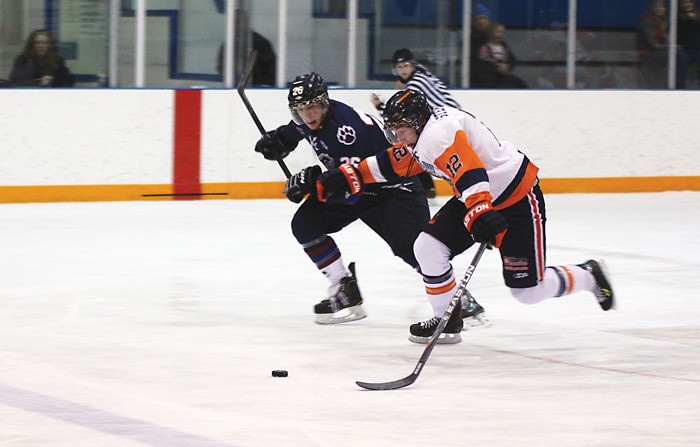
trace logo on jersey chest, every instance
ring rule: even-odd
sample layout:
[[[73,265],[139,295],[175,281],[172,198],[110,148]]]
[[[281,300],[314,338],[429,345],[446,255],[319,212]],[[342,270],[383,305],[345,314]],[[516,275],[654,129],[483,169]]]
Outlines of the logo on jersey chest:
[[[337,138],[339,142],[345,145],[352,145],[356,140],[356,132],[354,128],[348,125],[345,125],[338,128],[337,133]]]
[[[423,169],[423,170],[436,177],[445,180],[451,184],[449,177],[440,171],[436,169],[434,165],[424,161],[419,158],[415,152],[412,152],[413,157],[419,164]]]
[[[310,136],[309,141],[312,147],[317,154],[323,153],[325,152],[329,152],[329,149],[326,143],[322,140],[315,136]]]

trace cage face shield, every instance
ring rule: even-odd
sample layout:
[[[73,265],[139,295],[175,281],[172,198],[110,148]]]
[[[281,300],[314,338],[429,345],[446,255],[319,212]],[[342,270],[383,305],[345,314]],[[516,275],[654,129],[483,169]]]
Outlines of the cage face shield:
[[[323,109],[324,115],[328,110],[330,103],[327,91],[327,85],[320,75],[313,73],[299,76],[292,82],[288,96],[288,104],[290,112],[295,123],[299,125],[305,123],[297,111],[306,107],[314,105],[320,105]]]

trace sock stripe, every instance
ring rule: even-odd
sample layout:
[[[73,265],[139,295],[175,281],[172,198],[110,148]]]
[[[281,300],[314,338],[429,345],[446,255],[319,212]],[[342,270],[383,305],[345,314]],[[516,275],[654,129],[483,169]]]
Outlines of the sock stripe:
[[[559,280],[559,284],[560,284],[559,288],[555,295],[556,297],[560,297],[565,294],[566,288],[566,279],[563,273],[556,267],[546,267],[549,269],[553,270],[556,274]]]
[[[340,258],[340,253],[339,249],[332,238],[328,236],[324,236],[324,237],[302,245],[304,250],[309,257],[319,270],[325,268]]]
[[[429,295],[439,295],[448,292],[456,286],[456,282],[452,267],[445,273],[439,276],[433,276],[423,275],[423,280],[426,292]]]
[[[445,273],[441,275],[437,276],[430,276],[423,274],[423,279],[424,283],[429,284],[442,284],[448,281],[454,277],[453,270],[450,266],[450,269]]]
[[[572,293],[574,285],[574,278],[572,273],[570,269],[566,266],[560,265],[562,266],[559,266],[565,273],[567,277],[568,281],[568,285],[566,290],[566,294],[568,294]]]
[[[429,295],[439,295],[448,292],[456,286],[456,282],[454,278],[448,283],[439,287],[431,287],[426,284],[425,287],[426,293]]]

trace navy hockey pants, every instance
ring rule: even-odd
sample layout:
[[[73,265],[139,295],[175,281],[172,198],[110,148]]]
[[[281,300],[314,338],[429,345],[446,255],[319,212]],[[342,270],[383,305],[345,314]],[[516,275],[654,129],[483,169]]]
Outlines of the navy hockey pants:
[[[418,235],[425,227],[430,217],[430,212],[425,193],[417,179],[411,178],[399,187],[369,189],[356,204],[328,204],[319,202],[313,196],[304,201],[293,217],[291,225],[293,234],[297,240],[302,245],[338,231],[359,219],[367,225],[387,243],[395,255],[417,270],[418,264],[413,253],[413,244]]]

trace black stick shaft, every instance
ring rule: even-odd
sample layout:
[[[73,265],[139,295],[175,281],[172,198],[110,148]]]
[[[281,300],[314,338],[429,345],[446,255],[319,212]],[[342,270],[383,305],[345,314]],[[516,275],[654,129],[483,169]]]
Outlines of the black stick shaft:
[[[266,132],[264,127],[257,115],[246,95],[245,90],[251,78],[255,64],[257,60],[258,52],[254,49],[249,56],[245,71],[240,80],[237,89],[238,93],[242,100],[249,114],[253,120],[261,135]],[[276,160],[287,178],[291,178],[291,173],[279,154],[276,155]]]

